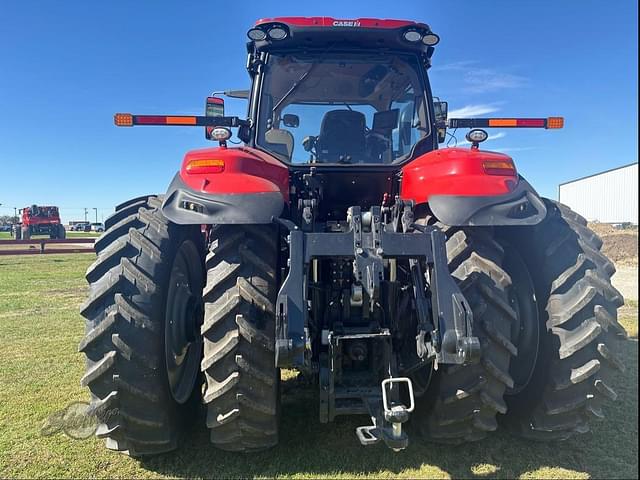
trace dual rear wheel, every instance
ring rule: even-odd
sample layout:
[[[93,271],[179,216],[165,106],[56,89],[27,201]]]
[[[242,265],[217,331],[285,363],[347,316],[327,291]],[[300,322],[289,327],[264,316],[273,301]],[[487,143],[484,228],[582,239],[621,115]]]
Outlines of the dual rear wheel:
[[[119,206],[95,246],[98,257],[86,274],[91,293],[82,310],[87,329],[78,349],[87,356],[87,370],[81,382],[91,390],[91,409],[99,419],[98,436],[106,439],[107,447],[137,456],[174,450],[199,403],[204,403],[212,443],[223,450],[250,451],[271,447],[278,442],[279,400],[279,372],[274,365],[274,303],[276,298],[278,241],[275,229],[269,226],[219,226],[213,228],[206,257],[205,239],[198,226],[179,226],[168,221],[159,210],[163,199],[154,196],[137,198]],[[559,204],[547,201],[548,217],[538,226],[499,230],[440,227],[446,231],[449,267],[474,311],[474,332],[483,345],[481,362],[468,366],[440,366],[412,418],[427,440],[455,443],[480,439],[498,427],[498,420],[527,437],[539,439],[564,439],[588,429],[589,417],[603,417],[602,403],[616,398],[610,379],[611,371],[622,367],[612,342],[625,333],[616,320],[616,310],[623,300],[609,282],[615,268],[599,251],[601,242],[582,218]]]
[[[479,364],[467,366],[446,366],[437,371],[417,414],[420,429],[428,440],[457,443],[483,438],[500,423],[519,435],[536,440],[563,440],[588,430],[591,419],[604,419],[604,405],[618,397],[611,382],[612,371],[625,369],[616,355],[616,340],[627,336],[618,321],[616,311],[623,303],[623,298],[610,283],[615,267],[600,251],[603,242],[587,226],[586,220],[560,203],[545,200],[548,213],[544,221],[535,226],[494,229],[472,228],[445,228],[450,269],[474,312],[474,334],[481,338],[482,358]],[[425,219],[425,223],[435,223],[434,219]]]
[[[204,237],[198,226],[179,226],[168,221],[160,211],[162,199],[154,196],[138,198],[117,207],[117,212],[105,222],[106,231],[96,242],[97,259],[88,269],[86,277],[90,285],[90,294],[81,311],[86,320],[86,333],[78,348],[87,357],[87,370],[80,383],[91,390],[91,411],[100,420],[96,435],[106,439],[107,447],[136,456],[161,453],[174,449],[203,400],[207,408],[207,421],[214,445],[227,450],[254,450],[276,445],[278,437],[279,372],[274,365],[274,323],[276,232],[270,228],[223,227],[214,229],[210,253],[205,257]]]

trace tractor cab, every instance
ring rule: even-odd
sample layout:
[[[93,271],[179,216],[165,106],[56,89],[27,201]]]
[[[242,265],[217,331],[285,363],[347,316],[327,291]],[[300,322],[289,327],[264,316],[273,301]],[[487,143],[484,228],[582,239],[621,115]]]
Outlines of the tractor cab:
[[[292,18],[260,20],[248,33],[249,71],[253,80],[253,92],[250,108],[254,128],[247,140],[256,147],[289,164],[320,164],[340,165],[359,164],[382,165],[399,164],[409,159],[417,148],[423,153],[437,147],[434,138],[435,125],[431,94],[426,73],[437,37],[427,25],[411,22],[362,19],[348,22],[324,17],[320,18]]]

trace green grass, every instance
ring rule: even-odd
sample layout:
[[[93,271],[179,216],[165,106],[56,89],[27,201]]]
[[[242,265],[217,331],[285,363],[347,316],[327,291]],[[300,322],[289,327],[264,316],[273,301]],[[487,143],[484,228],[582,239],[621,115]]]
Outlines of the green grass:
[[[66,238],[91,238],[98,237],[102,234],[95,232],[84,232],[66,231]],[[13,239],[10,232],[0,232],[0,240],[9,240]],[[45,235],[36,235],[31,238],[34,239],[49,238]]]
[[[0,256],[0,477],[130,478],[151,477],[242,477],[269,476],[372,478],[390,477],[463,478],[637,478],[638,458],[637,413],[638,346],[636,338],[621,342],[618,351],[627,366],[626,373],[618,375],[615,383],[620,398],[606,409],[607,421],[594,424],[591,432],[565,443],[545,444],[527,442],[499,432],[482,442],[460,446],[420,445],[416,436],[407,451],[395,453],[381,446],[360,447],[353,429],[368,420],[349,417],[324,426],[318,422],[317,401],[313,390],[295,390],[290,379],[284,385],[281,445],[267,452],[245,455],[225,453],[210,447],[203,418],[192,428],[186,441],[178,451],[141,462],[107,450],[99,439],[73,440],[61,434],[43,437],[39,430],[48,416],[75,400],[88,400],[88,392],[78,385],[85,366],[82,356],[75,351],[84,329],[78,310],[87,292],[83,274],[92,259],[92,255]],[[636,302],[622,320],[626,328],[637,330],[637,306]]]

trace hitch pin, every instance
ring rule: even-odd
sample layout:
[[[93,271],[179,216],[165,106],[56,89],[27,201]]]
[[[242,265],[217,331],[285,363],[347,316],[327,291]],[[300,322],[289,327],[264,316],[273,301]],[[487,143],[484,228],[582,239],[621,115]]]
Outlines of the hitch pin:
[[[408,420],[409,413],[413,411],[415,407],[415,403],[413,387],[410,378],[406,377],[399,377],[395,378],[388,378],[383,380],[381,385],[382,389],[384,416],[387,421],[391,423],[392,427],[392,434],[395,439],[399,439],[402,438],[402,423]],[[392,389],[394,384],[400,384],[402,383],[406,383],[409,391],[409,407],[401,405],[390,406],[387,396],[387,388],[388,384]],[[399,451],[400,449],[393,448],[394,451]]]

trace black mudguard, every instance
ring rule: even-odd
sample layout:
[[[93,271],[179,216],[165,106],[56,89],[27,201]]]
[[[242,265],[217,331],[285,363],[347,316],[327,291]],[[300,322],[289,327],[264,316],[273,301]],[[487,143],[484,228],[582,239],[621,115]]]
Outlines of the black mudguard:
[[[439,221],[450,226],[498,226],[521,225],[533,225],[542,221],[546,215],[546,208],[542,200],[534,189],[524,178],[520,177],[518,184],[513,191],[505,195],[489,196],[474,196],[434,195],[429,198],[429,206],[432,212]]]
[[[171,182],[162,205],[162,213],[171,221],[177,224],[270,224],[273,217],[279,217],[284,207],[284,200],[281,192],[270,192],[235,194],[211,194],[194,191],[184,183],[178,173]]]

